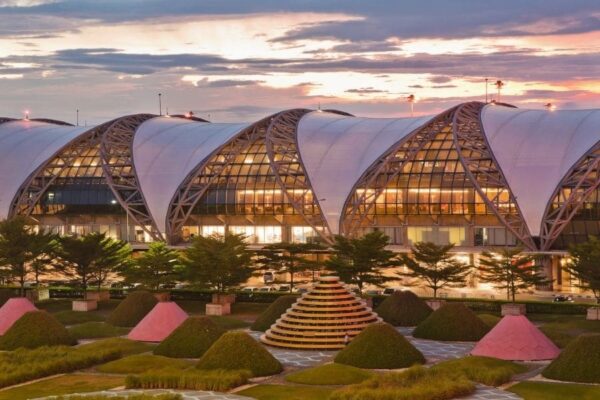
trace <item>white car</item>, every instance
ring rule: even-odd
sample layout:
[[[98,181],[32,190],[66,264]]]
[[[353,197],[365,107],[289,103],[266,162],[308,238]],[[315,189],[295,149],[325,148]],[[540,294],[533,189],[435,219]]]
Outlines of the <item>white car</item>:
[[[248,286],[241,289],[242,293],[243,292],[249,293],[258,291],[258,288],[256,287],[252,287]]]

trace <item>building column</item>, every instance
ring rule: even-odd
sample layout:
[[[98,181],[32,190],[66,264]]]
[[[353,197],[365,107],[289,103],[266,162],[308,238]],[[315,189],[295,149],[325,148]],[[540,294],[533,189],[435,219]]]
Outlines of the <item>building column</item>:
[[[535,262],[541,266],[540,274],[547,279],[552,280],[554,279],[553,272],[553,257],[549,255],[543,254],[545,255],[535,255]],[[553,282],[548,283],[550,284],[544,285],[537,285],[535,289],[542,291],[553,291]]]

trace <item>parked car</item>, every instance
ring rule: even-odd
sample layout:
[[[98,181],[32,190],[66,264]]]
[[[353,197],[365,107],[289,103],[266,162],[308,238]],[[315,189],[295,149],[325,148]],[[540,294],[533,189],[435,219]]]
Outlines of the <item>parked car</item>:
[[[251,293],[259,290],[258,289],[257,287],[246,286],[248,287],[242,287],[241,291],[247,293]]]
[[[383,291],[383,295],[391,295],[395,293],[400,291],[400,289],[396,288],[385,288]]]
[[[265,286],[258,289],[259,292],[275,292],[279,290],[273,286]]]
[[[553,301],[556,302],[574,302],[573,298],[571,296],[559,295],[555,295]]]
[[[366,290],[365,293],[366,295],[371,296],[376,296],[381,294],[381,291],[379,290],[372,289],[370,290]]]
[[[289,292],[290,288],[290,286],[288,285],[280,285],[279,284],[278,291],[283,292]]]

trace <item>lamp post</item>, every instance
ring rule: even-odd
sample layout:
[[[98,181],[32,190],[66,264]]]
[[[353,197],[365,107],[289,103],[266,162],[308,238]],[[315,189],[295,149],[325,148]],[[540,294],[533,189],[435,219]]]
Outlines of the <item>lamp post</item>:
[[[543,106],[549,111],[554,111],[556,108],[557,107],[553,104],[549,102],[550,103],[547,103]]]
[[[489,78],[486,77],[485,80],[485,102],[487,105],[488,101],[488,86]]]
[[[162,94],[160,93],[158,93],[159,109],[159,115],[162,116],[162,99],[161,101]]]
[[[497,89],[497,102],[500,102],[501,91],[502,87],[506,84],[503,81],[499,80],[498,79],[495,83],[495,85]]]
[[[76,109],[76,125],[79,126],[79,109]]]
[[[413,117],[414,113],[414,103],[416,102],[416,98],[414,94],[409,94],[411,95],[407,96],[407,101],[409,102],[410,106],[410,116]]]

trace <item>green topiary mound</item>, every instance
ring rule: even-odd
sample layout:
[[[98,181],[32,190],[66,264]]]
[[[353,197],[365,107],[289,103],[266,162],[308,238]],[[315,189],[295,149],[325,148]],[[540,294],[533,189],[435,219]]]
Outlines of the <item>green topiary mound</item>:
[[[139,323],[152,309],[158,302],[152,293],[145,291],[134,291],[127,296],[112,312],[107,319],[108,323],[115,326],[126,327],[133,327]]]
[[[183,323],[154,349],[154,354],[168,357],[179,358],[200,358],[226,331],[218,326],[209,317],[190,317]]]
[[[71,336],[66,328],[52,315],[44,311],[33,311],[25,314],[13,324],[13,325],[0,339],[0,350],[13,350],[21,347],[28,348],[35,348],[43,346],[64,345],[73,345],[77,343]]]
[[[542,373],[543,376],[550,379],[586,383],[600,383],[600,335],[596,334],[590,335],[581,335],[571,342],[561,353]]]
[[[269,329],[284,312],[289,308],[298,300],[297,296],[290,295],[286,295],[278,298],[261,314],[251,326],[250,329],[264,332]]]
[[[237,331],[232,331],[224,334],[210,347],[199,361],[197,367],[201,369],[248,370],[255,376],[265,376],[277,374],[282,371],[282,367],[278,360],[273,357],[270,352],[245,332]]]
[[[386,323],[376,323],[367,327],[336,355],[334,362],[362,368],[375,369],[393,369],[409,367],[415,364],[421,364],[425,362],[424,356],[394,328],[390,325]]]
[[[433,311],[423,300],[410,291],[403,291],[394,293],[383,301],[375,311],[384,321],[394,326],[416,326],[428,317]]]
[[[416,328],[413,332],[414,337],[434,340],[449,341],[478,341],[491,329],[469,309],[465,306],[459,303],[447,303],[434,312],[420,324]]]

